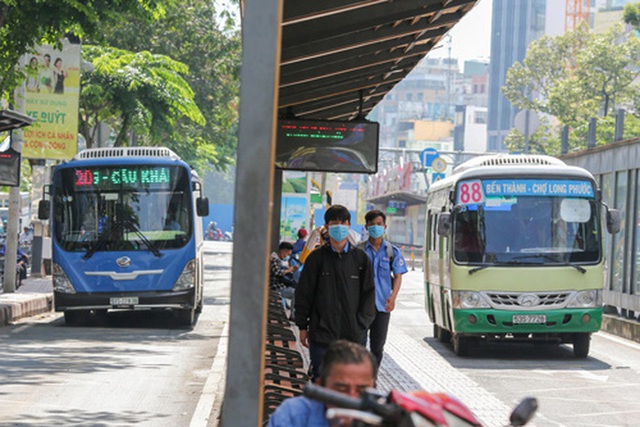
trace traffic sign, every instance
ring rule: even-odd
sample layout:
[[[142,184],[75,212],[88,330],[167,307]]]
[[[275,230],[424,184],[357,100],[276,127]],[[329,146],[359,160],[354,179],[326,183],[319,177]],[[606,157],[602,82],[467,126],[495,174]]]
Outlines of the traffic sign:
[[[448,164],[446,160],[442,157],[438,157],[432,161],[432,165],[431,166],[434,172],[438,172],[439,173],[445,172]]]
[[[445,178],[445,174],[443,173],[433,173],[432,176],[432,183],[433,183],[440,180]]]
[[[422,163],[424,167],[431,167],[433,160],[439,157],[439,155],[438,151],[434,148],[426,148],[421,152],[420,157]]]
[[[397,208],[392,207],[388,207],[385,209],[386,213],[397,213]]]

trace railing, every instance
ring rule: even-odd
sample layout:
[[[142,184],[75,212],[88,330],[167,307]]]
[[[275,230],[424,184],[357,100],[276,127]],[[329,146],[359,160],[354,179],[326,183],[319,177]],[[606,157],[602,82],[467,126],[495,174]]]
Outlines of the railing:
[[[423,266],[423,246],[419,245],[413,245],[398,243],[390,242],[400,250],[410,271],[422,270]]]

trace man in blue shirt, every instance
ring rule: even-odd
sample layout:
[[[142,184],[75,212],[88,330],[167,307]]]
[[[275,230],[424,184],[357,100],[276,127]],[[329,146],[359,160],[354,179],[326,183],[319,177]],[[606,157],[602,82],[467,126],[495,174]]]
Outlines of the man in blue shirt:
[[[336,340],[331,343],[325,353],[320,370],[318,382],[321,386],[350,396],[355,398],[368,388],[375,387],[377,368],[373,355],[369,352],[362,345],[345,340]],[[323,403],[301,396],[286,399],[271,416],[268,423],[268,427],[326,427],[330,425],[325,413],[327,408]]]
[[[374,320],[369,328],[369,338],[370,348],[379,365],[383,357],[383,351],[386,340],[390,318],[390,313],[395,309],[395,302],[402,283],[402,275],[408,271],[405,261],[399,249],[383,238],[386,228],[386,216],[381,210],[371,210],[365,216],[366,228],[370,238],[361,244],[372,262],[374,275],[376,299],[376,314]]]

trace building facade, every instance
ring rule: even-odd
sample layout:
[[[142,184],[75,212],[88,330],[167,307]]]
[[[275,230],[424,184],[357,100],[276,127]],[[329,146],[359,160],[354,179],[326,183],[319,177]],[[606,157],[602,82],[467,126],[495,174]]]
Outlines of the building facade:
[[[515,116],[518,111],[503,95],[501,89],[505,82],[508,69],[515,63],[521,61],[525,58],[529,44],[543,35],[545,30],[546,12],[546,0],[493,0],[491,46],[490,50],[489,81],[489,95],[487,137],[488,151],[506,151],[504,140],[513,125]],[[557,1],[552,3],[561,3]]]

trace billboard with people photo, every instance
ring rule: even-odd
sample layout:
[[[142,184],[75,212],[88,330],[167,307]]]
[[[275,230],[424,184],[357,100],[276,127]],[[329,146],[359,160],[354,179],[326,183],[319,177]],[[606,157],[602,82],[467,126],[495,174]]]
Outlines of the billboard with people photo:
[[[34,119],[34,124],[24,131],[23,156],[27,158],[44,159],[70,159],[75,155],[77,148],[78,112],[80,71],[80,44],[73,44],[64,39],[61,50],[48,45],[38,46],[33,53],[23,56],[20,64],[27,75],[25,81],[25,114]]]

